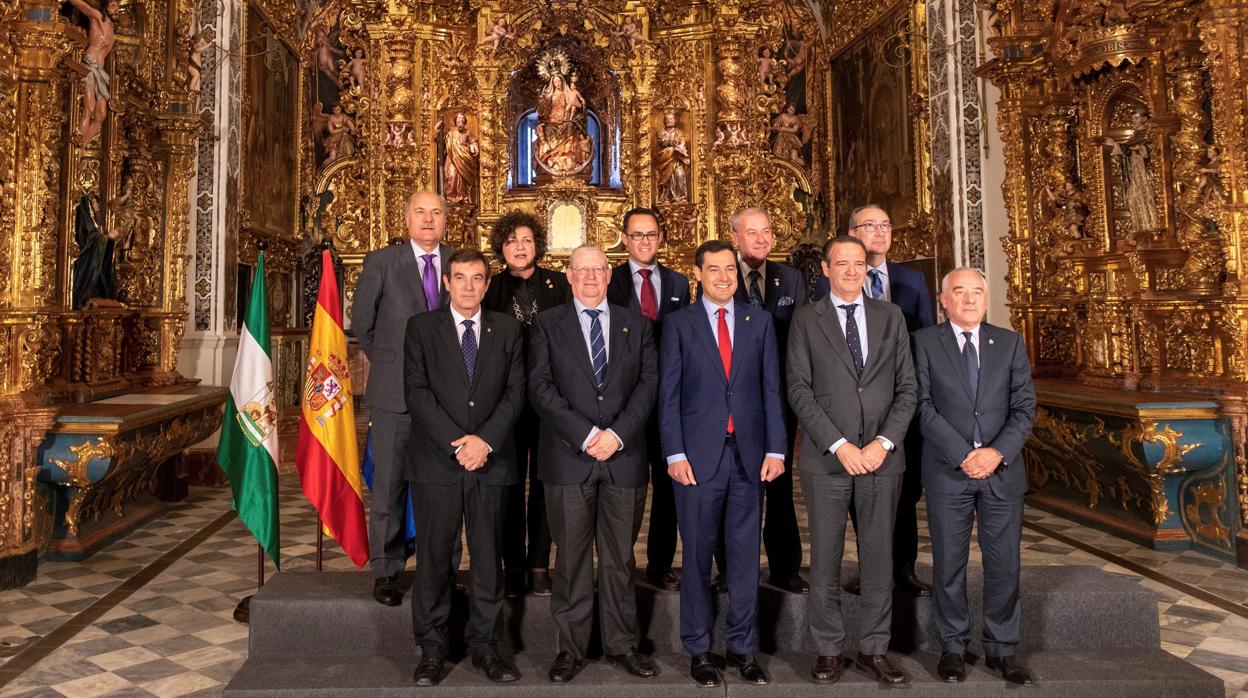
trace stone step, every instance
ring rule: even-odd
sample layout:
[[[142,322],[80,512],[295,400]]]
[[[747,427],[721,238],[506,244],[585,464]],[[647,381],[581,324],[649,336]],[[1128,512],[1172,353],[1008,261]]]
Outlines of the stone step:
[[[373,579],[366,571],[276,574],[251,602],[250,658],[275,659],[290,657],[365,657],[393,654],[397,646],[412,644],[410,592],[399,607],[383,607],[371,598]],[[1024,566],[1021,583],[1023,617],[1020,652],[1040,650],[1159,649],[1160,643],[1156,596],[1127,577],[1084,566]],[[790,594],[765,584],[760,587],[759,651],[770,654],[813,651],[805,623],[810,596]],[[642,581],[636,585],[641,635],[641,652],[680,655],[679,594],[658,591]],[[556,635],[549,608],[550,598],[530,596],[505,603],[501,646],[510,653],[542,652]],[[932,599],[896,595],[894,604],[892,648],[901,652],[940,650]],[[981,571],[974,566],[968,570],[972,626],[970,652],[979,652]],[[453,654],[462,653],[462,630],[467,614],[466,596],[453,594],[452,620]],[[844,651],[854,652],[858,613],[858,596],[842,594],[842,609],[850,642]],[[717,611],[714,651],[723,652],[723,614]],[[844,569],[845,578],[858,573],[850,564]],[[728,600],[722,595],[717,604],[721,610]],[[920,570],[921,577],[930,578],[929,570]],[[410,575],[402,583],[410,586]]]
[[[762,688],[744,683],[733,671],[726,671],[724,686],[711,690],[696,685],[688,678],[688,657],[668,653],[655,656],[661,674],[652,680],[637,679],[595,660],[569,685],[554,685],[545,678],[554,648],[543,647],[514,658],[522,677],[516,683],[492,684],[466,659],[450,667],[446,679],[434,693],[449,696],[529,696],[547,698],[552,695],[635,696],[710,696],[727,695],[820,696],[857,695],[880,688],[861,668],[850,668],[834,686],[816,685],[809,678],[812,656],[788,652],[777,655],[759,654],[759,660],[770,674],[771,684]],[[1027,696],[1115,698],[1143,698],[1147,696],[1223,696],[1225,687],[1218,678],[1161,650],[1155,649],[1039,650],[1021,656],[1036,678],[1036,684],[1025,689]],[[412,679],[417,654],[414,647],[403,653],[338,658],[331,661],[315,658],[250,658],[224,690],[225,695],[240,698],[392,696],[430,695],[430,689],[414,687]],[[912,687],[907,695],[951,696],[998,696],[1013,688],[975,659],[965,683],[945,684],[936,677],[937,654],[919,652],[893,656],[896,665],[908,674]]]

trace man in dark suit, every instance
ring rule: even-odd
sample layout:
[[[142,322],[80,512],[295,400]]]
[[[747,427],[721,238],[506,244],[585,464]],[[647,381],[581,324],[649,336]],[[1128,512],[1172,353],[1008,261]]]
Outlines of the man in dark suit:
[[[403,393],[403,350],[407,321],[414,315],[442,307],[447,299],[439,280],[443,266],[454,250],[440,243],[445,229],[446,207],[440,196],[431,192],[418,192],[409,197],[404,216],[411,244],[388,246],[366,254],[356,287],[351,312],[351,328],[370,363],[365,399],[373,425],[374,478],[369,523],[370,566],[375,577],[374,598],[385,605],[400,605],[403,596],[396,579],[405,566],[405,514],[409,491],[403,473],[404,454],[412,424]]]
[[[931,325],[935,321],[931,298],[925,278],[921,272],[886,260],[891,246],[892,223],[889,215],[877,204],[868,204],[854,209],[849,216],[848,227],[849,235],[862,241],[867,249],[867,274],[863,290],[867,297],[891,302],[901,308],[909,333]],[[931,587],[914,573],[918,547],[917,504],[922,495],[921,461],[921,438],[916,415],[905,438],[906,468],[903,477],[893,542],[895,588],[915,596],[930,596]],[[818,300],[829,293],[827,278],[820,278],[815,293]],[[845,587],[853,593],[858,593],[858,581],[853,579]],[[856,511],[851,507],[851,519],[856,520]]]
[[[596,546],[598,603],[604,659],[634,675],[649,679],[658,673],[649,659],[637,652],[638,635],[636,606],[632,580],[634,565],[633,549],[643,517],[648,471],[645,427],[657,393],[657,357],[649,321],[627,308],[609,304],[606,299],[610,268],[602,250],[585,245],[572,251],[567,272],[574,301],[541,313],[530,339],[529,397],[540,418],[539,476],[545,486],[548,519],[557,550],[551,606],[557,632],[558,654],[548,674],[553,682],[568,683],[583,667],[593,620],[595,576],[593,559]]]
[[[410,318],[406,330],[404,372],[406,403],[414,421],[406,459],[406,478],[412,483],[417,521],[417,580],[412,602],[413,628],[423,657],[414,675],[418,686],[438,685],[449,645],[450,582],[446,573],[464,520],[472,570],[470,616],[465,633],[474,664],[496,683],[517,680],[517,671],[498,655],[496,640],[502,604],[501,548],[507,488],[519,480],[512,430],[524,401],[523,345],[518,322],[505,314],[482,310],[481,302],[488,283],[488,265],[482,253],[469,249],[456,251],[447,261],[443,276],[450,304]]]
[[[1019,574],[1022,514],[1027,481],[1021,453],[1033,425],[1036,401],[1026,347],[1018,333],[983,322],[987,303],[986,282],[977,269],[963,268],[952,271],[942,280],[940,300],[950,321],[917,332],[914,337],[919,419],[923,435],[922,468],[934,563],[933,587],[942,646],[937,674],[949,683],[966,679],[964,654],[969,640],[970,622],[966,594],[966,571],[972,525],[978,517],[979,542],[983,560],[983,641],[987,668],[1000,672],[1008,682],[1031,684],[1030,672],[1013,655],[1020,636]]]
[[[893,304],[863,297],[862,286],[866,270],[866,249],[858,239],[841,235],[825,243],[822,266],[832,291],[829,299],[802,308],[795,314],[788,352],[788,396],[804,432],[799,466],[810,524],[812,596],[808,621],[818,656],[811,675],[818,683],[838,680],[845,637],[840,605],[840,577],[847,513],[852,500],[859,517],[858,537],[862,595],[857,662],[885,686],[907,684],[907,676],[892,665],[886,654],[890,639],[892,607],[892,530],[904,464],[903,439],[915,408],[915,385],[909,338],[900,309]]]
[[[663,449],[674,489],[685,563],[680,606],[681,640],[691,658],[691,677],[702,686],[720,686],[720,673],[710,658],[712,615],[710,595],[710,566],[723,521],[729,601],[726,620],[727,659],[748,683],[767,684],[768,678],[754,657],[759,569],[759,528],[764,485],[784,472],[785,433],[778,350],[770,314],[733,299],[737,284],[736,254],[728,243],[711,239],[695,251],[695,272],[703,290],[699,303],[674,312],[667,319],[660,352],[661,373],[659,407]]]
[[[690,304],[689,280],[684,275],[657,262],[656,254],[664,242],[656,211],[646,208],[635,208],[623,214],[623,241],[628,253],[628,261],[614,268],[608,291],[608,302],[627,307],[651,320],[656,344],[661,344],[662,322],[669,313]],[[647,547],[647,579],[657,587],[667,591],[680,591],[680,579],[671,569],[677,542],[677,525],[673,491],[661,450],[657,414],[655,410],[647,424],[648,459],[651,471],[652,492]]]
[[[774,244],[769,214],[762,208],[745,208],[730,219],[733,243],[739,254],[738,287],[735,293],[736,300],[767,311],[773,318],[781,360],[782,382],[790,323],[795,311],[807,303],[806,284],[800,272],[784,264],[768,260]],[[809,593],[809,585],[799,574],[802,561],[802,549],[793,500],[792,474],[788,470],[766,485],[766,503],[763,540],[769,563],[769,581],[773,585],[794,593]],[[796,421],[786,402],[784,414],[787,427],[786,452],[791,461],[796,429]]]

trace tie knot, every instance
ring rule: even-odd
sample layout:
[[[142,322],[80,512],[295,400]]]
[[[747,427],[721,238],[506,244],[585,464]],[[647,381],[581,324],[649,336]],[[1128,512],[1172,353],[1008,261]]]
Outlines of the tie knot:
[[[430,254],[425,254],[420,257],[428,264],[432,262],[436,255],[432,253],[428,253]]]
[[[847,316],[852,317],[856,308],[858,304],[854,303],[840,305],[839,307],[845,310]]]
[[[756,281],[761,277],[760,272],[756,269],[749,271],[748,278],[752,281]]]
[[[962,334],[968,343],[972,340],[973,333],[970,331],[963,331],[961,334]]]
[[[583,312],[587,314],[591,319],[597,319],[602,310],[596,309],[585,309]]]
[[[638,270],[638,274],[642,276],[643,281],[649,281],[651,277],[652,271],[651,269],[647,269],[643,268]]]
[[[726,308],[721,307],[716,311],[720,319],[722,320],[726,318],[727,312]]]
[[[464,319],[461,324],[467,329],[471,330],[475,322],[471,319]]]

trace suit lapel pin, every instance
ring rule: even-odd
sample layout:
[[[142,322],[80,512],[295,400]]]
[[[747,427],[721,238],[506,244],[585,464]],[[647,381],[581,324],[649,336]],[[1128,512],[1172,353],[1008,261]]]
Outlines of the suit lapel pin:
[[[553,288],[553,284],[552,280],[548,278],[547,280],[546,278],[546,284],[549,288]]]
[[[486,330],[487,333],[491,333],[492,331],[492,327],[487,327]]]
[[[780,281],[779,277],[775,277],[774,279],[773,277],[773,286],[777,286],[778,287],[780,283]]]
[[[750,319],[750,314],[749,316],[748,314],[744,316],[745,321],[747,321],[747,323]]]

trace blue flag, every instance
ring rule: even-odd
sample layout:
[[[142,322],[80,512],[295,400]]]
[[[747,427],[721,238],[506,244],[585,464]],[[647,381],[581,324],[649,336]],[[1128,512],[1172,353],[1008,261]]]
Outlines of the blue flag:
[[[404,497],[406,502],[405,523],[405,549],[406,557],[411,557],[415,552],[415,546],[416,526],[409,484],[403,483]],[[371,492],[373,488],[374,472],[375,468],[373,456],[372,426],[370,421],[361,471],[365,483]]]

